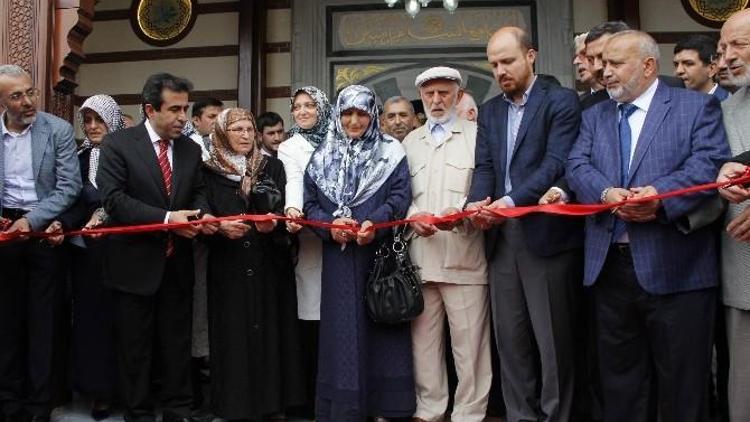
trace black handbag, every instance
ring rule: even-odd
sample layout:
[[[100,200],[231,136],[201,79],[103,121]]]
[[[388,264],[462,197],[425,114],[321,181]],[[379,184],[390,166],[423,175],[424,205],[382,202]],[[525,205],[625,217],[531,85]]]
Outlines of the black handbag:
[[[416,266],[412,264],[407,248],[409,241],[404,239],[403,230],[396,229],[392,243],[384,242],[377,251],[373,269],[369,277],[366,288],[365,299],[368,313],[373,321],[381,323],[396,324],[409,321],[421,314],[424,308],[424,302],[421,287],[421,280]]]
[[[283,209],[283,196],[279,188],[273,180],[263,172],[261,172],[260,180],[254,185],[250,193],[251,199],[255,212],[259,214],[278,213]]]

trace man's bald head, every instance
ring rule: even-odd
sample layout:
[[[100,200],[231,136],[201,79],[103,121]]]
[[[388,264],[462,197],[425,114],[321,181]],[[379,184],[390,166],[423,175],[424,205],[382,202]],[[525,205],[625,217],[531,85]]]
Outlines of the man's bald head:
[[[499,29],[491,36],[488,42],[488,47],[494,43],[492,42],[501,42],[506,43],[510,40],[514,41],[516,47],[524,50],[535,49],[530,36],[527,31],[519,27],[507,26]]]
[[[607,41],[603,53],[604,70],[603,74],[608,92],[612,98],[619,102],[631,102],[648,89],[658,76],[658,69],[659,53],[658,46],[651,36],[644,32],[629,30],[612,35]]]
[[[510,97],[520,101],[524,93],[533,80],[533,72],[536,55],[536,51],[527,32],[519,27],[503,27],[494,33],[489,40],[487,48],[487,57],[493,71],[493,75],[501,90]]]
[[[723,25],[721,31],[721,36],[718,48],[720,59],[720,66],[726,66],[729,73],[729,82],[738,87],[750,86],[750,9],[743,9],[730,17]]]
[[[470,93],[464,91],[464,94],[456,105],[456,112],[457,116],[473,122],[477,122],[478,109],[477,105],[474,99]]]

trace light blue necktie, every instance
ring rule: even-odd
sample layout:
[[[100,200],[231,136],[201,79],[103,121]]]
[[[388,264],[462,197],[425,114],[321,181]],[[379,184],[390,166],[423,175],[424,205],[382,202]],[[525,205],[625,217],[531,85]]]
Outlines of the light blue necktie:
[[[628,182],[632,136],[628,118],[637,110],[637,106],[630,103],[623,103],[618,106],[620,113],[620,118],[618,127],[619,135],[621,157],[621,180],[620,187],[625,188]],[[626,230],[626,225],[624,221],[616,217],[613,232],[613,237],[612,241],[615,242],[622,237]]]
[[[431,131],[432,137],[436,145],[440,145],[443,141],[445,137],[445,130],[440,123],[436,123],[433,127]]]

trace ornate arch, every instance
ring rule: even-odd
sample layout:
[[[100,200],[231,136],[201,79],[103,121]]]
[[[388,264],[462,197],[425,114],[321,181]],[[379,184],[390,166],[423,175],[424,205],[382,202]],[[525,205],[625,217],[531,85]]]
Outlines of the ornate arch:
[[[47,96],[50,112],[71,122],[73,121],[74,92],[77,86],[76,77],[79,67],[85,57],[83,49],[83,42],[92,30],[92,23],[94,14],[95,0],[56,0],[53,19],[52,62],[50,69],[50,85],[52,89]]]

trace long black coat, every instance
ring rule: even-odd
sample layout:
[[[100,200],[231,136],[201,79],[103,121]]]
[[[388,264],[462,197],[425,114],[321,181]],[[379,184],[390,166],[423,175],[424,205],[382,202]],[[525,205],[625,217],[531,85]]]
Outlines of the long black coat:
[[[305,395],[296,305],[296,293],[288,244],[288,236],[283,223],[279,223],[273,233],[262,234],[253,229],[240,239],[231,240],[219,234],[206,238],[209,249],[208,297],[209,301],[209,331],[211,350],[212,411],[223,419],[246,419],[259,420],[265,415],[282,412],[288,407],[305,403]],[[252,203],[246,203],[239,193],[239,182],[232,181],[207,169],[205,173],[209,204],[216,216],[257,213]],[[267,157],[264,173],[283,191],[285,180],[283,166],[278,159]],[[283,203],[273,212],[281,215]]]

